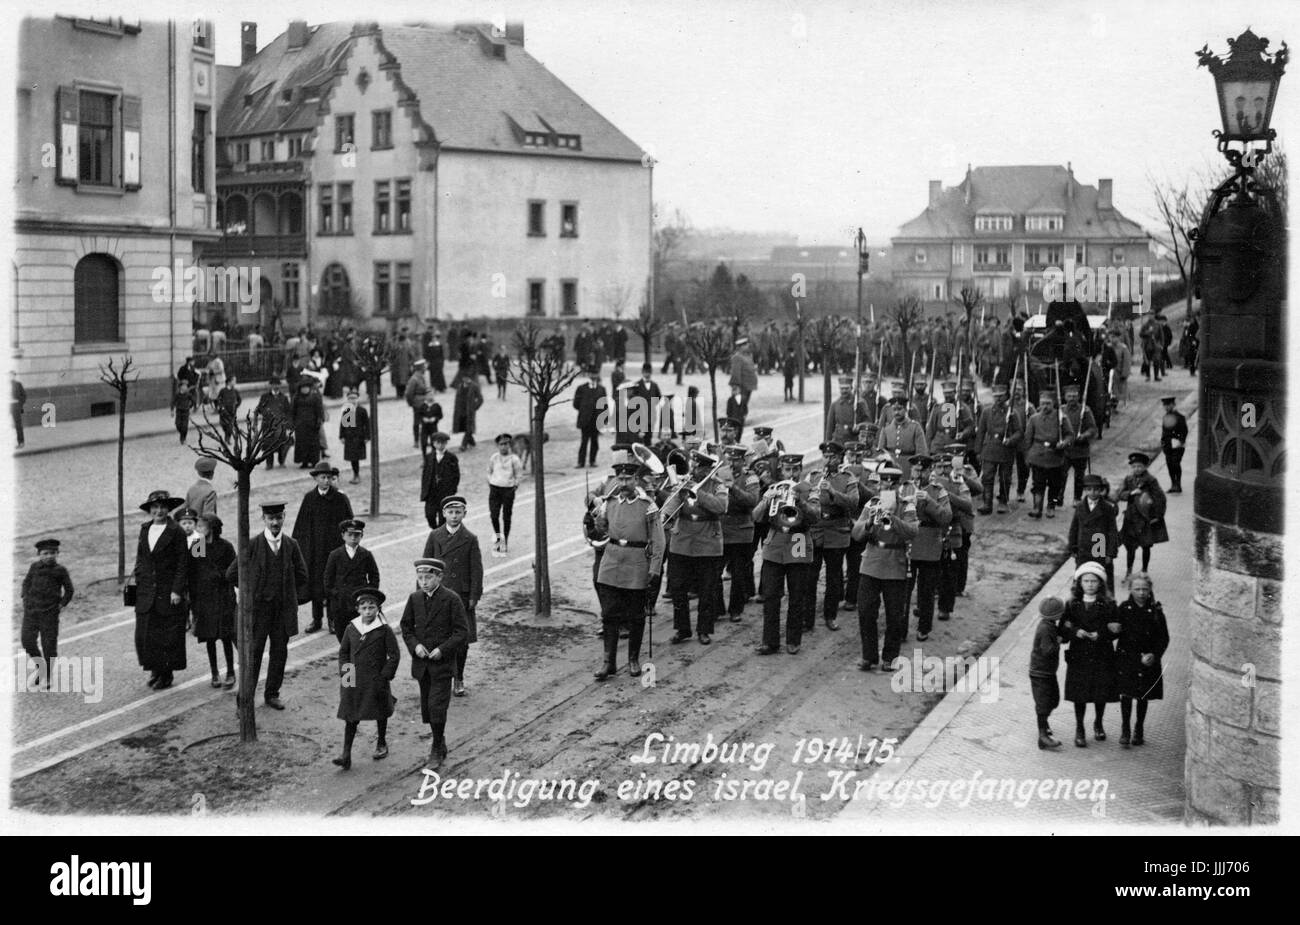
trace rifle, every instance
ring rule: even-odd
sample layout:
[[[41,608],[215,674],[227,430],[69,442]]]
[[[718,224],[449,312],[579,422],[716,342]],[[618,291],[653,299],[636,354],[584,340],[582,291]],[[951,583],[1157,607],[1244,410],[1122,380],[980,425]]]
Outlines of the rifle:
[[[1059,360],[1054,358],[1055,381],[1057,406],[1058,414],[1058,424],[1062,429],[1068,423],[1068,419],[1065,414],[1061,397],[1061,392]]]

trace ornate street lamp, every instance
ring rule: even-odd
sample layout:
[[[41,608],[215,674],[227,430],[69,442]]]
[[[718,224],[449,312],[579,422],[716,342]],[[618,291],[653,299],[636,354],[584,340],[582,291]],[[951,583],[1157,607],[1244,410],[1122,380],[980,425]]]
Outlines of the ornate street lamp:
[[[1278,87],[1288,59],[1288,50],[1284,41],[1276,54],[1267,54],[1268,39],[1258,37],[1248,28],[1236,39],[1227,39],[1231,52],[1226,60],[1210,53],[1207,44],[1197,53],[1200,66],[1207,66],[1214,77],[1223,129],[1213,132],[1219,139],[1219,149],[1226,153],[1230,142],[1253,143],[1262,142],[1266,145],[1261,153],[1267,153],[1276,134],[1270,124]]]

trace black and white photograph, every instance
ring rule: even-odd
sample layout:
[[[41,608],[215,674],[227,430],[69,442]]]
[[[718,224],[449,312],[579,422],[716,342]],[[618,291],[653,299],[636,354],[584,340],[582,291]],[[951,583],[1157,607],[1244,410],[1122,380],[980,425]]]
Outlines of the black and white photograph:
[[[706,0],[628,3],[106,4],[6,9],[11,230],[3,298],[11,411],[0,493],[8,519],[10,648],[2,663],[8,826],[50,834],[497,834],[1207,835],[1296,833],[1297,777],[1282,731],[1296,720],[1296,630],[1285,631],[1288,386],[1288,132],[1300,133],[1287,41],[1300,41],[1293,3]],[[1157,865],[1130,882],[1248,897],[1252,878],[1228,854],[1151,855],[1149,863],[1209,863],[1179,880]],[[1118,868],[1099,874],[1105,895],[1128,889]]]

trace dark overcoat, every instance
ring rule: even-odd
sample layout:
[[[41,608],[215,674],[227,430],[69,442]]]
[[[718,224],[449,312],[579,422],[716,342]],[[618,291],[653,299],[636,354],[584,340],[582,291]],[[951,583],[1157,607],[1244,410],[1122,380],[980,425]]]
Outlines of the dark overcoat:
[[[1100,599],[1090,605],[1078,599],[1069,601],[1060,624],[1062,640],[1069,645],[1065,656],[1067,667],[1064,698],[1075,703],[1105,703],[1118,702],[1117,665],[1114,647],[1115,635],[1110,632],[1107,624],[1118,621],[1118,611],[1113,601]],[[1079,629],[1099,634],[1097,641],[1076,638]]]
[[[287,637],[298,633],[298,606],[310,600],[307,591],[308,572],[301,551],[296,541],[289,535],[282,533],[279,561],[273,554],[264,533],[258,533],[250,540],[248,553],[250,574],[249,583],[253,604],[255,622],[276,616],[282,621]],[[227,569],[227,578],[238,588],[238,558]],[[279,615],[267,613],[268,604],[278,604]]]
[[[325,569],[330,552],[344,545],[339,523],[353,517],[352,507],[346,494],[332,486],[323,494],[315,487],[305,494],[295,520],[292,535],[300,547],[308,570],[308,597],[312,600],[325,601]]]
[[[141,526],[133,575],[136,586],[136,621],[135,642],[138,659],[143,668],[157,672],[180,670],[186,667],[185,647],[186,609],[184,598],[188,590],[191,559],[185,535],[181,527],[169,518],[154,548],[150,550],[148,541],[150,522]],[[173,605],[170,598],[172,592],[182,597],[181,604]]]
[[[329,553],[323,578],[330,618],[338,625],[339,621],[347,622],[357,615],[353,592],[362,588],[379,588],[380,576],[375,558],[369,550],[359,546],[354,556],[349,557],[345,546],[340,546]]]
[[[435,514],[440,512],[443,499],[458,492],[460,478],[459,461],[455,454],[448,452],[444,454],[441,461],[437,460],[436,453],[430,452],[425,458],[422,471],[420,500],[426,504],[426,516],[432,522],[436,520]]]
[[[395,700],[390,688],[400,662],[400,649],[393,631],[381,617],[376,620],[377,625],[362,634],[354,621],[349,623],[340,642],[339,665],[341,679],[338,718],[346,722],[385,719],[393,715]]]
[[[1106,498],[1100,498],[1095,509],[1090,510],[1086,499],[1082,500],[1075,509],[1068,536],[1068,547],[1071,555],[1082,561],[1097,561],[1103,558],[1115,558],[1118,553],[1117,507]],[[1096,554],[1097,538],[1104,538],[1104,553]]]
[[[207,541],[204,556],[191,557],[189,591],[191,612],[194,622],[193,633],[200,642],[221,640],[236,641],[236,618],[237,610],[234,586],[227,578],[227,572],[237,556],[233,545],[222,537]]]
[[[368,410],[358,402],[350,411],[346,408],[342,412],[338,436],[343,444],[345,461],[364,461],[367,457],[367,443],[370,438],[370,419]]]
[[[1166,620],[1161,605],[1154,601],[1142,608],[1130,598],[1119,606],[1119,620],[1121,627],[1117,645],[1117,675],[1120,695],[1140,699],[1157,700],[1163,698],[1163,687],[1161,658],[1170,642]],[[1152,665],[1143,665],[1141,659],[1142,653],[1151,653],[1156,657]]]
[[[320,458],[320,429],[325,420],[325,415],[322,398],[318,390],[314,389],[305,394],[299,392],[295,394],[292,403],[292,423],[294,431],[294,462],[300,464],[304,463],[313,464]]]
[[[445,564],[442,586],[458,594],[466,606],[468,627],[468,643],[477,642],[476,614],[470,609],[470,601],[477,602],[483,592],[483,568],[480,548],[477,536],[464,526],[452,535],[445,524],[431,531],[423,551],[424,558],[440,558]]]
[[[1119,537],[1126,547],[1145,547],[1169,541],[1169,536],[1165,521],[1167,499],[1157,479],[1148,471],[1139,477],[1126,476],[1120,488],[1119,497],[1127,502]]]
[[[440,585],[430,596],[418,589],[408,597],[401,621],[402,636],[412,657],[411,676],[417,680],[428,674],[432,680],[449,680],[454,674],[455,655],[467,645],[468,623],[465,607],[458,594]],[[439,648],[441,659],[416,657],[416,647],[422,644],[429,653]]]

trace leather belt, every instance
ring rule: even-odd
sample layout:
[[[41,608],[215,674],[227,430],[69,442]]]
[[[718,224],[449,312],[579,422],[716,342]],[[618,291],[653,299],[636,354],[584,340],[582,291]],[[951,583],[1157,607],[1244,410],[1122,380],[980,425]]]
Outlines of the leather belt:
[[[877,541],[876,546],[882,549],[905,549],[907,545],[906,543],[886,543]]]
[[[646,548],[649,544],[645,541],[641,541],[618,539],[611,539],[610,542],[621,547],[634,548]]]

